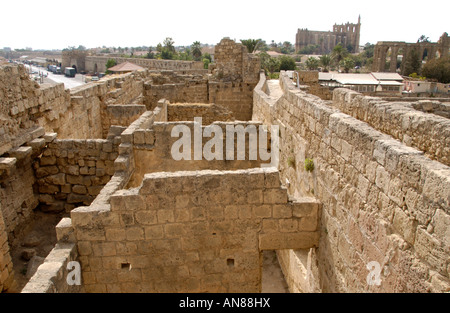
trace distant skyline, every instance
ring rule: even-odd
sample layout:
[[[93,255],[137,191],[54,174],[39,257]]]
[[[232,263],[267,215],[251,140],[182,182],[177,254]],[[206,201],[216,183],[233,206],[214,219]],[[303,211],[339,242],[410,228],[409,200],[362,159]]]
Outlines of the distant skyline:
[[[196,41],[206,44],[215,45],[224,37],[235,39],[262,39],[269,43],[273,40],[278,43],[288,41],[295,45],[295,36],[298,28],[321,31],[331,31],[334,24],[356,23],[361,14],[361,32],[360,45],[369,42],[373,44],[379,41],[395,41],[416,42],[421,35],[427,36],[431,42],[436,42],[443,33],[449,31],[449,2],[444,0],[434,1],[421,5],[415,2],[393,1],[330,1],[326,0],[305,2],[297,0],[273,1],[243,1],[231,0],[218,2],[210,1],[143,1],[89,0],[67,1],[45,0],[37,1],[23,0],[19,2],[10,1],[0,5],[1,14],[0,23],[0,48],[9,47],[16,50],[31,46],[34,50],[45,49],[63,49],[69,47],[82,45],[88,48],[107,46],[124,47],[150,46],[154,47],[168,37],[173,38],[176,46],[187,46]]]

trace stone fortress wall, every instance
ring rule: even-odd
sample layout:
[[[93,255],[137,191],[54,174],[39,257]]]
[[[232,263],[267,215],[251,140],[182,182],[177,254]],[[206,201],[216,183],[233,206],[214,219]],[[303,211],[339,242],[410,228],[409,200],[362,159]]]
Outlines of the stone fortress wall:
[[[111,77],[69,91],[60,86],[39,88],[28,80],[20,67],[0,67],[0,90],[3,100],[0,167],[1,198],[0,231],[0,285],[3,291],[10,290],[14,278],[10,253],[18,244],[35,209],[68,212],[56,228],[58,243],[21,292],[245,292],[259,292],[261,287],[261,251],[275,249],[291,292],[317,292],[429,292],[449,291],[448,256],[449,193],[450,176],[446,159],[448,143],[437,134],[447,131],[445,117],[432,114],[426,105],[415,111],[417,104],[397,103],[390,108],[382,99],[361,96],[352,91],[337,89],[328,101],[299,90],[284,73],[278,82],[269,82],[259,74],[258,61],[232,40],[224,39],[216,48],[216,63],[207,76],[183,72],[149,70]],[[278,125],[280,129],[280,159],[278,168],[260,168],[262,161],[176,161],[170,158],[171,130],[176,125],[194,126],[192,119],[197,113],[204,117],[204,127],[212,121],[223,128],[227,125]],[[81,262],[82,286],[68,286],[65,280],[69,261]],[[367,264],[372,261],[381,264],[381,286],[367,285]],[[304,166],[306,158],[312,159],[315,168],[308,172]],[[432,109],[442,111],[445,106],[437,104]]]
[[[429,158],[434,159],[446,165],[450,165],[450,126],[449,119],[439,115],[426,113],[422,104],[420,107],[415,103],[393,102],[384,101],[375,97],[365,97],[355,92],[349,92],[345,90],[339,90],[334,92],[332,105],[344,113],[352,116],[367,123],[372,127],[398,140],[407,146],[413,147],[425,153]],[[438,109],[441,107],[438,102],[434,105]],[[432,107],[427,110],[433,110]]]
[[[63,72],[66,67],[75,67],[78,73],[81,72],[102,73],[106,72],[106,64],[109,59],[114,59],[119,64],[125,62],[130,62],[150,70],[164,70],[187,71],[197,71],[204,72],[203,66],[203,62],[191,61],[167,60],[163,60],[139,58],[126,58],[114,56],[102,56],[90,55],[87,50],[76,50],[68,50],[62,51],[62,60],[61,65]]]
[[[235,120],[234,116],[232,112],[221,105],[215,104],[203,104],[187,103],[189,104],[181,103],[176,103],[168,105],[168,121],[193,121],[195,117],[201,116],[203,125],[209,125],[217,121],[221,121],[226,122]]]
[[[186,71],[196,70],[203,71],[203,62],[191,61],[165,60],[148,59],[138,58],[125,58],[119,57],[97,56],[86,56],[85,61],[85,70],[88,72],[106,72],[106,64],[109,59],[114,59],[119,64],[125,62],[129,62],[133,63],[150,70],[163,70]]]
[[[302,286],[308,290],[320,290],[324,292],[442,292],[449,291],[448,246],[450,171],[445,163],[430,159],[427,154],[438,157],[435,151],[426,154],[419,150],[424,127],[417,128],[419,121],[436,125],[437,121],[441,123],[427,141],[431,147],[434,140],[439,140],[442,151],[448,146],[445,137],[435,136],[436,130],[444,131],[449,123],[436,116],[419,112],[411,112],[410,108],[391,107],[375,98],[365,97],[345,89],[335,89],[332,101],[326,101],[297,89],[286,75],[281,74],[280,84],[284,94],[278,99],[272,99],[264,92],[268,87],[264,76],[255,90],[254,99],[254,119],[264,123],[281,125],[280,172],[283,181],[289,180],[289,193],[295,196],[314,195],[322,204],[319,248],[308,251],[286,251],[278,253],[286,276],[290,278],[291,290]],[[365,266],[374,260],[381,265],[381,286],[369,286],[366,280],[369,272]],[[396,140],[403,133],[412,133],[415,138],[406,144]],[[305,171],[304,162],[307,157],[314,161],[314,170],[310,172]],[[393,123],[391,132],[387,131],[386,123]],[[288,266],[294,262],[304,266],[296,267]],[[397,119],[394,124],[394,114],[401,114]],[[406,121],[397,127],[403,117]]]
[[[14,286],[14,279],[12,259],[10,253],[10,245],[9,247],[7,232],[4,220],[2,211],[0,206],[0,261],[1,259],[0,266],[0,291],[8,290]]]
[[[247,291],[259,292],[261,288],[261,251],[266,249],[307,248],[317,244],[318,202],[309,198],[289,200],[286,189],[281,186],[277,169],[253,168],[235,171],[213,170],[162,172],[144,175],[136,187],[130,185],[136,167],[148,162],[135,151],[146,147],[150,148],[158,142],[158,127],[171,127],[171,123],[163,123],[167,116],[167,102],[162,100],[154,111],[148,111],[121,133],[121,142],[113,176],[89,207],[81,206],[71,211],[69,221],[65,220],[58,225],[61,241],[76,243],[83,272],[83,289],[88,292],[176,292],[183,291],[216,292]],[[51,292],[47,284],[38,283],[40,269],[25,288],[25,292]],[[144,172],[150,173],[161,167],[156,166]],[[191,169],[193,163],[184,166]],[[239,276],[239,284],[235,283]]]
[[[114,162],[119,152],[118,145],[121,133],[145,112],[146,95],[144,85],[153,79],[154,71],[145,71],[122,75],[114,75],[93,83],[68,90],[61,84],[54,86],[40,86],[29,80],[24,67],[5,66],[0,69],[0,90],[2,94],[2,134],[1,141],[2,155],[0,167],[2,186],[1,190],[3,219],[5,223],[4,233],[11,246],[17,246],[19,239],[27,229],[26,225],[36,207],[47,212],[70,212],[74,207],[90,204],[110,180],[115,170]],[[171,116],[175,119],[191,117],[198,112],[209,123],[216,120],[234,120],[230,111],[222,106],[208,103],[207,96],[198,105],[194,104],[189,106],[194,111],[188,112],[180,106],[171,107]],[[198,100],[197,91],[194,85],[187,83],[182,95],[177,100],[184,102]],[[185,73],[163,72],[176,80],[186,81]],[[251,102],[251,88],[248,87],[246,115],[250,115],[252,111],[248,107]],[[229,83],[216,80],[217,89]],[[7,261],[7,245],[2,250]],[[3,274],[2,281],[10,281],[7,275]]]

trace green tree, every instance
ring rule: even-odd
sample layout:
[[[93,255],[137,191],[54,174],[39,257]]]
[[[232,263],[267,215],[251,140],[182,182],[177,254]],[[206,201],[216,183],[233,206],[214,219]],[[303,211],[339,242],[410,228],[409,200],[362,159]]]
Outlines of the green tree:
[[[352,44],[348,44],[346,48],[348,50],[346,51],[353,52],[354,52],[354,46]]]
[[[169,51],[173,53],[175,53],[174,40],[170,37],[166,37],[164,41],[163,42],[164,48],[165,48]]]
[[[332,57],[336,65],[339,67],[341,62],[348,54],[348,53],[347,49],[343,47],[341,43],[340,43],[334,47],[332,53]]]
[[[317,58],[313,57],[309,57],[306,61],[306,65],[309,70],[317,70],[317,69],[319,65],[319,60]]]
[[[328,72],[329,70],[330,64],[331,66],[331,60],[332,62],[331,56],[327,54],[328,55],[324,55],[320,56],[319,61],[320,64],[323,68],[323,72]]]
[[[259,55],[261,63],[261,67],[265,72],[266,75],[270,76],[271,73],[279,72],[280,70],[280,59],[271,57],[267,52],[261,52]]]
[[[406,56],[404,65],[402,75],[407,76],[408,76],[413,73],[416,73],[420,74],[421,65],[422,65],[421,59],[419,56],[419,54],[415,48],[413,48]]]
[[[286,41],[282,44],[280,51],[281,49],[281,53],[286,54],[290,54],[294,52],[294,48],[292,44],[290,42]]]
[[[374,44],[366,43],[364,47],[363,56],[365,56],[366,59],[371,58],[373,58],[374,54],[374,50],[375,46]]]
[[[316,50],[317,50],[319,46],[318,45],[310,44],[305,47],[299,50],[298,54],[306,54],[306,55],[310,54],[314,54]]]
[[[157,46],[157,50],[159,53],[159,58],[164,59],[168,59],[168,60],[177,58],[176,57],[176,52],[173,39],[170,37],[166,37],[162,45],[160,42]]]
[[[163,50],[162,50],[160,55],[162,59],[167,60],[172,60],[174,58],[174,54],[169,50],[167,48],[163,48]]]
[[[206,52],[206,54],[205,52],[202,56],[203,61],[205,59],[208,59],[210,63],[212,62],[212,58],[210,54]]]
[[[349,57],[345,57],[341,62],[342,67],[344,68],[344,72],[347,73],[349,73],[350,69],[354,68],[355,64],[355,61],[351,58]]]
[[[149,47],[148,52],[146,56],[147,59],[155,59],[155,55],[154,55],[152,47]]]
[[[363,64],[363,56],[362,58],[361,54],[357,54],[359,55],[349,55],[349,56],[354,62],[354,66],[359,66],[360,68]]]
[[[246,46],[249,53],[253,53],[258,49],[260,42],[261,44],[261,39],[242,39],[240,40],[243,45]]]
[[[199,41],[195,41],[192,45],[191,48],[191,52],[194,58],[194,60],[199,61],[200,61],[201,57],[202,57],[201,44]]]
[[[441,83],[447,84],[450,83],[450,56],[438,58],[429,61],[423,66],[422,71],[422,75],[430,79],[436,80]]]
[[[430,42],[429,39],[430,38],[424,35],[421,35],[417,41],[418,43],[423,42]]]
[[[185,49],[185,50],[179,53],[178,54],[178,58],[176,59],[181,60],[189,61],[193,60],[193,55],[192,57],[191,50],[189,49]]]
[[[283,55],[279,58],[280,62],[280,70],[295,70],[296,68],[295,60],[292,57]]]
[[[267,41],[261,40],[258,46],[258,50],[261,51],[268,51],[270,49],[266,42]]]
[[[203,58],[204,69],[208,69],[209,65],[211,62],[211,60],[207,58]]]
[[[110,74],[111,72],[110,73],[109,68],[113,67],[113,66],[117,65],[117,61],[114,59],[108,59],[107,63],[106,64],[106,74]]]

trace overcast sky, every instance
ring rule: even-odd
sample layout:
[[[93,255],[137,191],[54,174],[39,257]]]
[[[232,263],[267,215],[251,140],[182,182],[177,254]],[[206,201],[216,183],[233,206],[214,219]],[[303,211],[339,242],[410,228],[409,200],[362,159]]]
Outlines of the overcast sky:
[[[202,43],[217,44],[224,37],[235,39],[261,38],[268,43],[288,41],[295,44],[295,35],[298,28],[306,28],[310,30],[331,31],[333,24],[356,23],[360,13],[362,22],[360,44],[373,43],[380,41],[398,41],[415,42],[422,34],[428,36],[432,42],[436,42],[443,33],[450,31],[450,1],[441,0],[433,1],[392,1],[382,0],[362,1],[296,0],[268,1],[224,0],[220,1],[170,0],[166,1],[108,0],[20,0],[20,1],[0,1],[0,47],[44,49],[61,49],[70,46],[84,45],[88,48],[103,46],[155,46],[167,37],[172,37],[176,45],[189,45],[196,40]]]

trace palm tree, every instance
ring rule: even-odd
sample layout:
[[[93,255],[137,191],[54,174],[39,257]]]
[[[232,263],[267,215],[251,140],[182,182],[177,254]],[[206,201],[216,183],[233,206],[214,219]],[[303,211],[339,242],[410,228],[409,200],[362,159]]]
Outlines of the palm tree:
[[[328,69],[331,63],[331,56],[327,54],[328,55],[324,55],[320,56],[319,61],[319,62],[323,67],[323,72],[327,72],[330,70]]]
[[[198,61],[199,61],[202,55],[201,47],[201,43],[198,41],[196,41],[192,44],[191,49],[192,54],[197,62]]]
[[[256,51],[261,41],[261,39],[250,39],[244,40],[242,39],[240,40],[243,45],[246,46],[249,53],[252,53]]]
[[[309,70],[316,70],[318,68],[319,64],[319,60],[313,57],[309,57],[306,61],[306,65]]]
[[[429,39],[430,38],[424,35],[421,35],[417,41],[417,43],[424,42],[430,42]]]
[[[334,47],[332,53],[332,57],[335,62],[338,66],[339,69],[340,62],[347,56],[348,52],[342,45],[340,42],[339,44]]]
[[[166,38],[163,43],[165,48],[170,52],[175,53],[174,41],[173,40],[171,37],[166,37]]]

